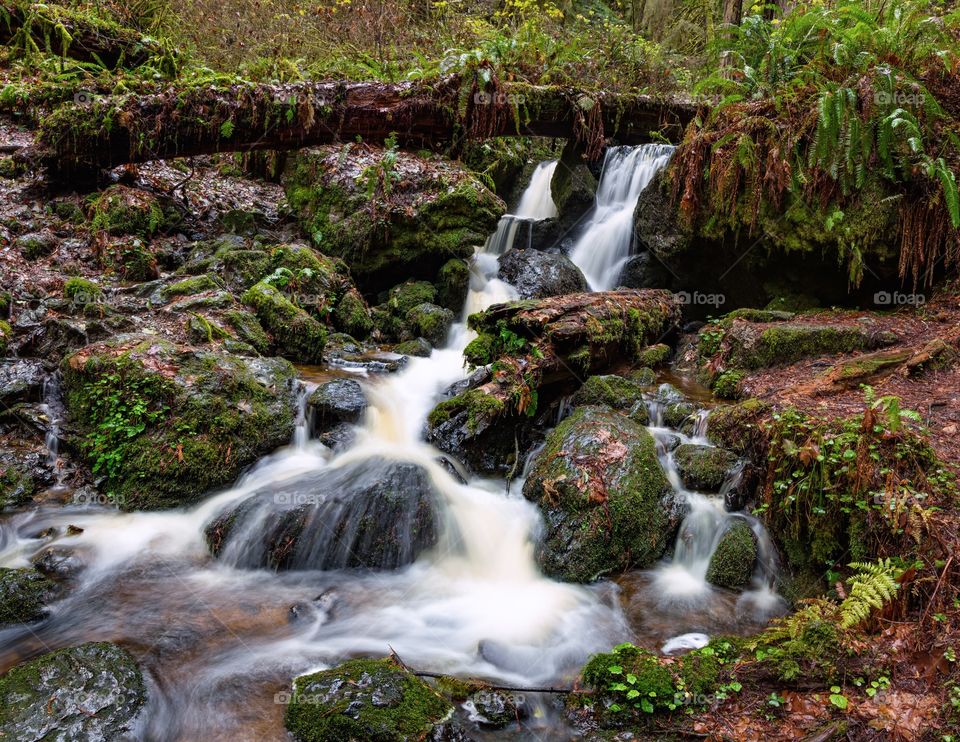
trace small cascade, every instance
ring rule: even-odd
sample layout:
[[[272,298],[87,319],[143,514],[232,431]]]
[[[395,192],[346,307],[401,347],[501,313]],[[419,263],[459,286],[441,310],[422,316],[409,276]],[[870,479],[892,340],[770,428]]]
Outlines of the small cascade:
[[[614,147],[607,150],[593,210],[582,233],[570,253],[570,258],[581,270],[593,291],[609,290],[616,285],[622,270],[631,253],[633,242],[634,212],[641,192],[668,163],[674,151],[673,145],[646,144],[635,147]]]
[[[297,388],[295,425],[292,440],[292,444],[295,449],[304,449],[310,441],[314,411],[308,404],[310,395],[316,387],[303,382],[298,382]]]
[[[528,248],[532,245],[533,227],[534,222],[557,217],[557,209],[551,195],[551,183],[557,164],[557,160],[539,163],[514,212],[502,216],[495,231],[488,239],[484,252],[491,255],[500,256],[517,245],[518,235],[523,235],[522,246]]]
[[[59,447],[61,423],[64,416],[64,408],[58,374],[54,374],[46,378],[43,383],[42,401],[40,408],[48,422],[45,434],[46,464],[54,475],[55,489],[60,490],[64,488],[66,475],[63,464],[59,454]]]

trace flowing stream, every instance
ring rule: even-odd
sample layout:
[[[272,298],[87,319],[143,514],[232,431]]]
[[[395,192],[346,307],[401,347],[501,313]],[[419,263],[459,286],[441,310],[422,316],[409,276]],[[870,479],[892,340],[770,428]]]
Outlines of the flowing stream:
[[[24,566],[42,548],[64,560],[65,569],[81,562],[75,587],[42,624],[0,629],[0,670],[38,652],[93,640],[120,641],[137,653],[147,672],[151,700],[140,737],[153,740],[279,739],[286,699],[282,694],[294,675],[330,666],[349,656],[397,654],[412,668],[490,679],[516,686],[569,683],[589,655],[635,637],[615,584],[573,585],[548,580],[538,570],[532,551],[539,522],[537,509],[501,480],[473,479],[464,484],[438,461],[438,452],[422,440],[425,417],[450,384],[465,378],[462,351],[473,336],[464,323],[467,315],[516,296],[512,287],[497,278],[497,257],[511,245],[494,235],[473,259],[470,288],[461,320],[451,329],[446,345],[425,358],[412,357],[399,373],[358,377],[370,403],[351,447],[336,454],[309,436],[308,384],[303,385],[296,432],[291,445],[262,460],[232,488],[212,495],[193,508],[166,512],[124,513],[100,507],[45,507],[15,514],[0,522],[0,566]],[[344,570],[276,572],[235,567],[228,554],[218,561],[209,556],[203,530],[219,513],[259,492],[274,491],[320,472],[352,466],[375,459],[410,462],[424,469],[437,495],[442,528],[438,545],[403,569],[378,573]],[[714,498],[683,492],[670,455],[664,447],[663,466],[690,506],[673,561],[646,573],[643,579],[664,597],[705,600],[717,592],[703,580],[710,554],[730,517],[747,518],[759,536],[764,564],[772,553],[758,524],[744,515],[726,514]],[[591,231],[605,236],[588,264],[593,288],[610,284],[625,247],[620,222],[632,213],[637,194],[672,150],[659,145],[608,153]],[[542,163],[521,200],[516,221],[539,219],[555,213],[548,188],[555,163]],[[738,600],[772,601],[771,568],[759,567],[754,588]],[[555,723],[545,704],[525,725],[534,736]],[[679,632],[669,616],[646,638],[656,646]],[[660,426],[657,403],[651,403],[652,433],[659,439],[678,434]],[[703,422],[685,440],[703,441]],[[690,628],[712,629],[708,617]]]

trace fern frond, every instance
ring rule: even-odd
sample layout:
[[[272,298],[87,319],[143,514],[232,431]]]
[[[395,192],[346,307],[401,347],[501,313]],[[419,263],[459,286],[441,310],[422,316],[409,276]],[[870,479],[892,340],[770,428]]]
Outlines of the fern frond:
[[[897,582],[901,570],[890,562],[888,557],[875,563],[865,563],[855,562],[848,565],[858,573],[849,579],[851,587],[848,595],[840,605],[840,624],[842,628],[849,629],[861,624],[869,618],[873,610],[881,610],[894,596],[899,586]]]

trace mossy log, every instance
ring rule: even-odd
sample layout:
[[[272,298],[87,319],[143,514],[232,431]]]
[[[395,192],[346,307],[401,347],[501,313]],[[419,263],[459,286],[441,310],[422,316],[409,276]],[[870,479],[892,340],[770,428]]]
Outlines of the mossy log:
[[[87,105],[67,104],[50,115],[42,124],[38,160],[57,174],[84,172],[123,164],[232,151],[288,150],[361,138],[368,142],[380,142],[394,134],[401,146],[415,148],[454,147],[466,140],[502,136],[584,137],[584,110],[590,115],[592,137],[615,137],[622,143],[649,141],[652,131],[677,141],[697,110],[693,103],[640,95],[588,94],[569,89],[516,83],[500,84],[494,92],[476,92],[475,82],[450,75],[440,80],[391,84],[376,82],[309,82],[285,84],[240,84],[224,87],[173,87],[159,94],[105,97]]]
[[[85,62],[96,62],[112,69],[119,66],[132,68],[140,66],[154,56],[175,57],[175,53],[167,49],[158,41],[129,28],[99,17],[93,13],[59,5],[0,0],[0,44],[18,47],[28,51],[40,51]]]

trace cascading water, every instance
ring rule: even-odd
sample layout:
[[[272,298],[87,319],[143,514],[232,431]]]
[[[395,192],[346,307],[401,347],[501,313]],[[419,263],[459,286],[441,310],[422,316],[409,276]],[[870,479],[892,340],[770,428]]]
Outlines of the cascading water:
[[[641,192],[668,163],[674,151],[674,146],[661,144],[647,144],[634,147],[614,147],[607,150],[593,210],[569,257],[580,268],[593,291],[609,290],[614,287],[631,252],[633,240],[634,213]]]
[[[499,256],[515,246],[519,234],[525,233],[524,247],[529,247],[532,239],[532,227],[534,222],[557,217],[557,210],[551,194],[551,183],[558,161],[549,161],[538,164],[533,173],[530,183],[524,192],[514,212],[501,217],[496,230],[488,239],[484,253]]]
[[[65,475],[59,453],[60,426],[63,415],[63,405],[58,376],[55,374],[45,379],[43,385],[41,410],[47,419],[47,426],[45,434],[46,464],[53,474],[55,483],[55,491],[64,488]]]

